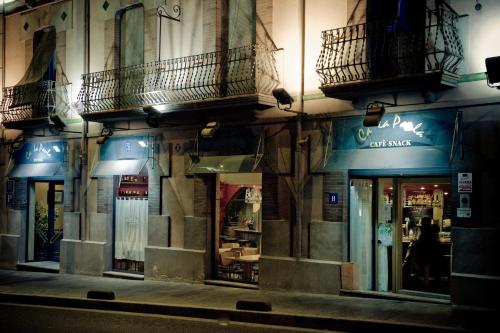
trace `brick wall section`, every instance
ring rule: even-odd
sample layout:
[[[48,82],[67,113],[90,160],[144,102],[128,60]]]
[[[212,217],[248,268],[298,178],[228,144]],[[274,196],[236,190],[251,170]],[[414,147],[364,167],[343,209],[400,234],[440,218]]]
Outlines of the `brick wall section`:
[[[276,174],[262,173],[262,220],[274,220],[279,219],[278,198],[278,177]]]
[[[65,172],[64,173],[64,211],[68,212],[72,212],[76,210],[78,205],[78,195],[77,188],[75,185],[75,179],[79,178],[79,163],[80,159],[78,157],[80,154],[80,142],[76,140],[67,140],[67,151],[64,163]]]
[[[17,178],[16,180],[15,178],[14,198],[14,202],[13,209],[18,210],[25,210],[27,209],[28,183],[28,179],[26,178]]]
[[[97,203],[97,212],[102,213],[111,214],[113,211],[113,196],[114,192],[113,185],[113,177],[108,177],[104,178],[98,178]]]
[[[151,176],[150,174],[149,179],[148,190],[148,215],[160,215],[160,184],[161,180],[160,176],[158,174]],[[157,174],[158,167],[156,167],[155,170]]]
[[[210,180],[208,176],[201,175],[194,177],[194,216],[199,217],[208,217],[211,211],[210,206],[210,186],[208,185]]]
[[[345,221],[347,214],[347,198],[348,180],[347,173],[340,171],[335,171],[324,175],[323,180],[323,220],[328,221],[340,222]],[[328,203],[328,192],[337,192],[339,197],[339,201],[337,205],[332,205]]]

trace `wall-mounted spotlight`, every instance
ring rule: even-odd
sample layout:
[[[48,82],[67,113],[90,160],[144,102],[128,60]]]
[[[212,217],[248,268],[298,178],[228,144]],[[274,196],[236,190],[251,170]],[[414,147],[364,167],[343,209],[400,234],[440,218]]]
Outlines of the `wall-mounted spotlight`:
[[[219,123],[217,122],[209,122],[201,131],[201,133],[200,133],[203,138],[212,138],[215,134],[217,130],[219,127]]]
[[[288,92],[283,88],[277,88],[272,90],[272,93],[275,99],[277,100],[278,108],[282,110],[289,110],[292,106],[292,102],[293,104],[294,100]],[[285,106],[286,107],[281,107],[281,106]]]
[[[377,126],[379,125],[380,121],[383,116],[385,112],[385,108],[384,105],[395,106],[396,106],[396,104],[378,101],[374,101],[374,102],[368,104],[366,108],[366,113],[363,121],[363,125],[366,127],[370,127]]]
[[[104,127],[106,128],[102,128],[101,132],[99,137],[97,138],[96,143],[100,145],[105,143],[107,139],[113,135],[113,133],[111,129]]]
[[[487,58],[485,59],[487,82],[488,86],[493,88],[494,87],[498,89],[500,89],[500,56],[496,56],[498,57],[493,57]]]

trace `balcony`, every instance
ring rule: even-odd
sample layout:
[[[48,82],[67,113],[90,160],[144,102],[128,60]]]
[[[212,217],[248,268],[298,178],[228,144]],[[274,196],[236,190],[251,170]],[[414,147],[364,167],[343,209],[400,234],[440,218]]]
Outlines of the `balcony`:
[[[55,81],[48,80],[7,87],[3,89],[3,97],[0,111],[3,116],[3,124],[5,128],[25,130],[30,129],[46,127],[50,127],[61,128],[65,126],[65,121],[68,117],[70,110],[65,85]]]
[[[149,106],[157,106],[156,110],[162,110],[158,118],[175,111],[201,110],[232,108],[264,108],[276,105],[271,92],[279,84],[276,66],[275,51],[256,45],[251,45],[222,52],[214,52],[173,59],[165,60],[134,66],[83,75],[83,84],[78,98],[83,104],[82,116],[85,120],[103,122],[147,117],[142,107]]]
[[[322,49],[316,67],[321,83],[320,88],[326,96],[341,99],[352,100],[360,96],[376,95],[406,91],[437,91],[458,86],[458,67],[463,58],[463,51],[456,25],[459,16],[450,6],[438,0],[434,8],[426,8],[421,28],[406,29],[393,25],[389,25],[378,22],[371,22],[322,31]]]

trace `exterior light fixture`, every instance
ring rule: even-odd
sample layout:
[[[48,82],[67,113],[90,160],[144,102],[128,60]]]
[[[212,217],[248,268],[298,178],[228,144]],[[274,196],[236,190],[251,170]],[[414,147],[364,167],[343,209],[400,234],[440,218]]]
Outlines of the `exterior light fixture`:
[[[385,112],[385,109],[383,105],[378,105],[373,103],[369,103],[366,109],[366,113],[363,121],[363,125],[366,127],[371,127],[380,125],[379,124],[381,119]]]
[[[204,138],[212,138],[215,134],[217,130],[219,127],[219,123],[217,122],[209,122],[201,131],[201,136]]]
[[[272,90],[272,93],[274,97],[277,101],[278,107],[279,109],[287,111],[291,108],[294,101],[294,100],[288,92],[283,88],[277,88]],[[281,107],[284,106],[286,107]]]
[[[97,138],[96,143],[100,145],[105,143],[106,140],[113,135],[113,133],[111,129],[107,128],[103,128],[99,137]]]
[[[487,83],[489,87],[500,89],[500,56],[498,56],[494,57],[486,58],[485,61],[486,69]]]
[[[395,106],[396,106],[396,104],[378,101],[374,101],[374,102],[368,104],[366,108],[366,111],[365,116],[363,121],[363,125],[366,127],[371,127],[378,126],[385,112],[385,108],[384,105]]]

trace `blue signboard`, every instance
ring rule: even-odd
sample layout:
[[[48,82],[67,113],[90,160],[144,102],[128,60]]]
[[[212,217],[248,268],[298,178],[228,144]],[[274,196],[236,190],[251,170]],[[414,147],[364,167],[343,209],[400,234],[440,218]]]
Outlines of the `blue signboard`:
[[[360,170],[379,169],[433,168],[446,171],[450,168],[449,161],[456,114],[457,110],[434,110],[430,111],[422,111],[384,114],[379,125],[374,127],[363,127],[363,116],[340,118],[334,121],[332,153],[323,171],[356,169]]]
[[[49,163],[60,163],[64,162],[64,158],[66,150],[66,145],[64,141],[51,141],[47,142],[26,143],[18,150],[14,154],[14,159],[17,164],[26,164]]]
[[[447,145],[451,144],[453,126],[456,112],[442,111],[437,110],[433,111],[427,111],[385,114],[377,127],[365,127],[362,125],[363,117],[356,117],[344,119],[338,124],[334,144],[334,149],[370,149],[391,148]]]
[[[124,136],[122,137],[112,137],[107,140],[101,147],[100,152],[100,160],[114,160],[137,159],[148,159],[148,148],[151,148],[149,143],[148,136]]]
[[[330,204],[337,205],[338,203],[338,193],[336,192],[329,192],[328,195],[328,203]]]

